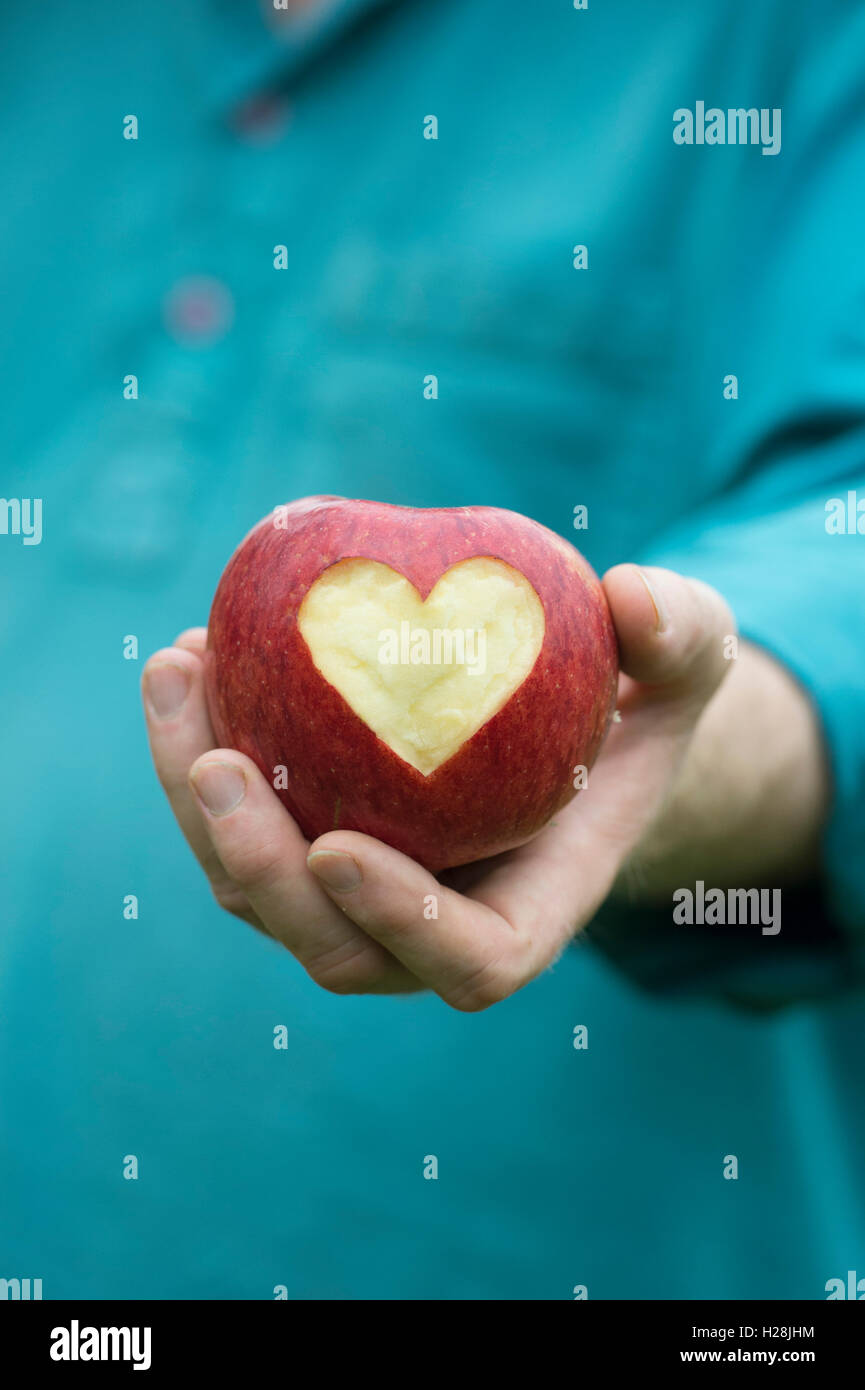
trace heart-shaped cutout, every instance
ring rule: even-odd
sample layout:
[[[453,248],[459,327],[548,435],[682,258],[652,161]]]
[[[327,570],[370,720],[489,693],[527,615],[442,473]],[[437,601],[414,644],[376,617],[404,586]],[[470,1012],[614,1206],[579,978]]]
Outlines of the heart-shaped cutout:
[[[521,572],[493,557],[477,557],[456,563],[442,575],[423,602],[416,588],[401,574],[381,562],[360,558],[341,560],[322,573],[306,592],[297,621],[316,668],[352,709],[395,754],[427,777],[445,762],[503,706],[530,673],[542,647],[545,629],[544,609],[533,587]]]

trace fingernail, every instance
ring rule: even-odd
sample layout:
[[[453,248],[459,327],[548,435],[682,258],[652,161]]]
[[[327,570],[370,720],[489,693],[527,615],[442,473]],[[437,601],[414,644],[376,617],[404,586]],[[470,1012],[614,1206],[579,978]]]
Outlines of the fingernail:
[[[668,628],[670,619],[669,611],[663,598],[656,587],[652,583],[644,570],[637,566],[637,571],[643,582],[652,603],[655,613],[655,633],[662,633]]]
[[[167,718],[177,714],[182,707],[188,695],[191,681],[189,672],[178,666],[165,664],[149,668],[145,676],[147,698],[158,718]]]
[[[215,762],[209,762],[197,770],[190,778],[194,789],[205,808],[214,816],[224,816],[236,808],[243,799],[246,789],[246,781],[243,772],[234,764]]]
[[[362,874],[360,866],[353,856],[345,852],[328,850],[312,852],[307,859],[308,868],[329,888],[339,892],[345,892],[355,888],[362,882]]]

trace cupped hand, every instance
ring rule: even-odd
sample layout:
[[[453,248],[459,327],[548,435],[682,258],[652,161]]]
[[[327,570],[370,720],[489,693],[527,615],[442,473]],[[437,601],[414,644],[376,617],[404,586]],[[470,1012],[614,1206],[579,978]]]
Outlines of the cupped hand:
[[[334,993],[402,993],[429,988],[458,1010],[477,1011],[508,997],[550,965],[602,904],[624,864],[658,818],[670,795],[699,717],[728,669],[724,640],[735,631],[734,620],[722,598],[706,585],[666,570],[620,565],[609,571],[603,581],[621,647],[618,715],[584,789],[538,836],[520,849],[435,877],[415,862],[376,839],[353,831],[333,831],[310,845],[252,760],[233,750],[216,748],[202,685],[206,629],[191,629],[148,661],[143,678],[144,703],[154,764],[178,822],[207,876],[218,903],[289,949],[318,984]]]

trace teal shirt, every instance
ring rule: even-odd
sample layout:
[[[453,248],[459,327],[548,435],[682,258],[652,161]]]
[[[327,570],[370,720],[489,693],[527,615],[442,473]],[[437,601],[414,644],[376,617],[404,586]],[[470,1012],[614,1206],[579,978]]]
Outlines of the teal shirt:
[[[0,533],[2,959],[0,993],[0,1277],[42,1278],[45,1297],[273,1298],[480,1298],[663,1297],[824,1298],[827,1280],[865,1269],[861,994],[865,913],[865,534],[855,534],[855,503],[865,500],[865,357],[863,13],[842,3],[638,4],[503,6],[495,0],[333,5],[275,37],[254,0],[179,0],[111,6],[93,1],[40,16],[10,5],[0,19],[2,151],[0,493],[44,502],[41,544]],[[587,940],[511,1000],[475,1017],[450,1011],[435,998],[335,998],[314,986],[293,959],[219,911],[172,821],[148,761],[136,690],[144,656],[205,617],[222,565],[243,533],[275,504],[306,493],[336,493],[428,507],[483,503],[522,510],[574,540],[597,568],[641,558],[705,577],[726,593],[747,635],[786,662],[816,702],[834,773],[823,882],[786,896],[780,936],[672,926],[671,916],[603,914]],[[782,110],[782,150],[674,143],[674,111],[697,104]],[[853,493],[854,534],[830,534],[825,505]]]

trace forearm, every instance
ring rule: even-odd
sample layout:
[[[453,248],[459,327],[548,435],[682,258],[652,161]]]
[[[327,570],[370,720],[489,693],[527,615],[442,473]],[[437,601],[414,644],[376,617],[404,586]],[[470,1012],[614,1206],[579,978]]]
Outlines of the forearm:
[[[828,801],[828,772],[817,718],[807,696],[785,669],[760,649],[743,642],[725,680],[706,707],[663,811],[628,861],[618,879],[613,895],[633,901],[658,901],[699,878],[713,886],[778,886],[808,877],[818,866],[820,837]]]

